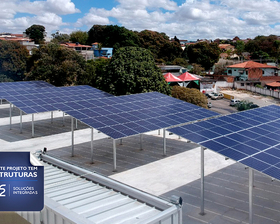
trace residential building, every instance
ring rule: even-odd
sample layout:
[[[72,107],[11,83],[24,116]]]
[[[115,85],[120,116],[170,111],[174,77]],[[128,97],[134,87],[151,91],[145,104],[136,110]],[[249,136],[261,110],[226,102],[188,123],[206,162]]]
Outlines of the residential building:
[[[92,48],[92,46],[88,45],[84,45],[77,43],[63,43],[65,44],[61,44],[61,46],[64,46],[74,50],[82,55],[85,59],[86,60],[94,59],[94,52]]]
[[[229,44],[219,44],[218,47],[224,52],[229,50],[234,51],[235,49],[235,47],[233,45]]]
[[[94,57],[102,57],[111,58],[113,54],[113,48],[101,47],[101,49],[99,49],[98,45],[100,44],[96,42],[92,44],[92,46],[94,53]]]
[[[26,47],[29,52],[30,56],[32,53],[32,49],[34,48],[38,48],[39,46],[39,45],[34,43],[30,38],[26,37],[26,35],[22,34],[15,34],[7,33],[4,33],[0,34],[0,40],[10,41],[14,41],[17,42]]]
[[[266,65],[268,64],[263,64],[252,61],[248,61],[246,62],[245,62],[233,65],[227,66],[227,74],[228,76],[232,76],[234,77],[236,81],[247,81],[245,80],[254,81],[259,80],[263,77],[268,76],[278,76],[278,70],[279,70],[276,66]]]

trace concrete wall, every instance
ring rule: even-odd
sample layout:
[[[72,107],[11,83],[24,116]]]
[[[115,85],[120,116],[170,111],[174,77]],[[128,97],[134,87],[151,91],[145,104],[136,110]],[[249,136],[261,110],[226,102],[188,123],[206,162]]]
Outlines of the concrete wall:
[[[245,85],[247,84],[245,82],[243,86],[241,85],[242,81],[241,83],[235,83],[234,85],[236,89],[242,89],[257,93],[263,95],[270,96],[275,98],[280,99],[280,92],[278,91],[276,91],[268,89],[264,89],[249,85]]]

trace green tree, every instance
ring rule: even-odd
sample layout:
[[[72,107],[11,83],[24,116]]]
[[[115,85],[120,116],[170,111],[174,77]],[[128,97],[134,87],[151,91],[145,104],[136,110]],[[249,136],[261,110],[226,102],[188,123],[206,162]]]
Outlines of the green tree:
[[[0,74],[4,75],[2,77],[4,80],[4,76],[8,79],[11,79],[15,81],[19,81],[24,79],[24,74],[26,70],[26,63],[29,55],[27,49],[23,46],[16,42],[12,41],[1,41],[0,39]]]
[[[189,60],[189,63],[194,63],[199,64],[206,70],[210,69],[214,64],[218,61],[220,53],[220,50],[217,44],[216,43],[212,43],[208,44],[207,42],[199,42],[199,43],[192,45],[191,45],[187,48],[187,52]]]
[[[245,45],[243,41],[237,40],[236,43],[236,47],[235,45],[236,51],[236,52],[238,55],[242,55],[242,53],[243,53],[245,49]]]
[[[69,42],[70,40],[70,36],[67,34],[63,34],[58,32],[60,31],[56,31],[56,33],[53,33],[51,34],[53,38],[51,41],[52,42],[57,44],[62,43]]]
[[[71,33],[70,36],[70,41],[74,43],[87,44],[88,37],[88,33],[84,31],[75,31]]]
[[[207,97],[197,89],[193,88],[189,88],[178,86],[173,86],[171,93],[172,97],[188,102],[196,105],[201,107],[208,108],[207,105],[207,101],[208,103]]]
[[[140,41],[140,46],[149,50],[152,52],[154,57],[157,62],[161,59],[165,61],[170,62],[174,60],[176,58],[181,57],[182,50],[179,41],[174,41],[170,42],[169,37],[164,33],[159,33],[155,31],[145,30],[138,33],[138,34]]]
[[[189,65],[186,59],[182,58],[177,58],[173,60],[172,64],[174,65],[178,65],[183,67],[187,67]]]
[[[110,61],[110,59],[98,58],[100,59],[92,60],[88,60],[86,63],[86,72],[79,76],[79,78],[77,84],[82,85],[89,85],[96,88],[101,89],[103,85],[102,82],[102,78],[106,76],[107,72],[106,69]]]
[[[43,45],[38,49],[34,49],[33,53],[28,62],[28,67],[27,80],[43,80],[48,82],[56,86],[63,86],[74,85],[80,81],[80,77],[84,77],[85,70],[85,66],[86,62],[82,56],[76,52],[66,47],[51,43],[52,44]]]
[[[139,46],[139,39],[136,33],[127,29],[126,28],[115,25],[104,25],[106,26],[98,25],[94,25],[88,32],[88,43],[96,43],[94,42],[102,43],[103,46],[110,47],[114,48],[114,52],[115,51],[121,47],[130,46]]]
[[[156,65],[153,57],[150,51],[143,48],[135,47],[123,47],[118,50],[113,56],[107,68],[107,73],[102,78],[100,89],[115,95],[122,95],[138,93],[156,91],[166,94],[170,94],[170,88],[164,78],[160,70]]]
[[[44,43],[45,31],[45,27],[41,25],[34,25],[36,24],[32,25],[31,27],[27,28],[25,32],[27,36],[33,40],[36,44],[40,44]]]
[[[0,74],[0,82],[13,82],[14,80],[10,78],[9,79],[6,75]]]

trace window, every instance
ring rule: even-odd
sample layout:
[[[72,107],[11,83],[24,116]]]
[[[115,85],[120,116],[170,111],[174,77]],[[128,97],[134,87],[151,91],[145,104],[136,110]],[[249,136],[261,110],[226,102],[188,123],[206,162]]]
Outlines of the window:
[[[244,83],[241,83],[241,86],[244,86]]]
[[[264,71],[264,70],[262,70],[262,74],[266,73]]]
[[[228,74],[232,74],[232,70],[230,70],[232,69],[228,70]]]

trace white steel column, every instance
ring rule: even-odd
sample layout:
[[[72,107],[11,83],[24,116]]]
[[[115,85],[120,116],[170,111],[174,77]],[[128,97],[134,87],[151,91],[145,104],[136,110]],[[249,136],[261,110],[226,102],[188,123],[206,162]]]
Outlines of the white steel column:
[[[78,121],[79,120],[75,119],[76,125],[75,123],[75,128],[77,131],[78,127]]]
[[[71,117],[71,125],[72,139],[72,157],[74,157],[74,119],[75,118]]]
[[[116,166],[117,166],[116,163],[116,141],[117,140],[113,139],[113,172],[116,172],[117,171]]]
[[[254,172],[252,168],[249,168],[249,224],[253,224],[253,180]]]
[[[163,155],[166,156],[166,129],[163,129]]]
[[[12,104],[10,102],[10,131],[12,128]]]
[[[93,158],[94,157],[93,154],[93,146],[94,134],[94,130],[95,129],[91,128],[91,163],[93,164],[94,163]]]
[[[20,110],[20,133],[22,133],[22,110]]]
[[[53,123],[53,110],[51,113],[51,123]]]
[[[143,150],[143,136],[144,135],[140,134],[140,150]]]
[[[32,114],[32,137],[34,137],[34,114]]]
[[[160,129],[158,129],[158,135],[160,135]]]
[[[200,215],[205,215],[204,208],[204,147],[201,147],[201,208]]]
[[[63,126],[65,126],[65,115],[63,111]]]

